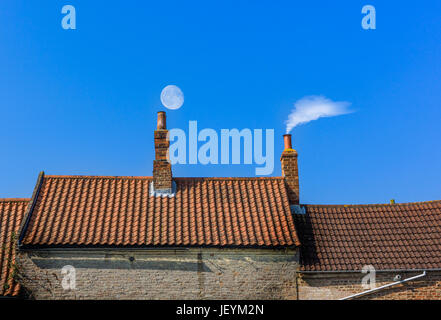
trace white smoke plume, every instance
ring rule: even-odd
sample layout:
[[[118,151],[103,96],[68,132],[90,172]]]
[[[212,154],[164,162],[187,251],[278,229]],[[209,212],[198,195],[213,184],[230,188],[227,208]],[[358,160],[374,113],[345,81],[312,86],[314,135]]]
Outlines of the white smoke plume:
[[[339,102],[335,102],[323,96],[306,96],[295,102],[294,108],[289,115],[286,123],[287,127],[286,132],[289,133],[295,126],[315,120],[316,120],[322,117],[331,117],[350,113],[354,111],[348,110],[348,108],[352,103],[344,101]]]

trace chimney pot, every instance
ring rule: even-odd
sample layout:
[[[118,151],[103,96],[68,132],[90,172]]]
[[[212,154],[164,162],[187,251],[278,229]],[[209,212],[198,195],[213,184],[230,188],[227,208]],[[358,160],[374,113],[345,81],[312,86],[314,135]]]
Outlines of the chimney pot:
[[[166,130],[166,113],[164,111],[160,111],[159,113],[158,111],[157,126],[157,130]]]
[[[286,134],[282,137],[284,137],[284,147],[285,151],[287,149],[292,149],[292,138],[291,134]]]

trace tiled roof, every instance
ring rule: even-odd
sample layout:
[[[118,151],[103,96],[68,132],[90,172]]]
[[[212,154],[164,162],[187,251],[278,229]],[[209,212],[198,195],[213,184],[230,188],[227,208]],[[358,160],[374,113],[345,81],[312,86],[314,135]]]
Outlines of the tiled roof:
[[[441,268],[441,201],[384,205],[306,205],[306,215],[295,215],[296,226],[301,244],[301,271],[360,271],[364,265],[372,265],[378,270],[407,269],[432,269]]]
[[[25,212],[30,199],[0,199],[0,296],[16,296],[19,292],[19,284],[13,281],[12,276],[12,268],[15,262],[15,244],[17,240],[18,233],[22,219],[25,213]]]
[[[163,246],[286,247],[299,245],[290,208],[283,178],[173,178],[177,188],[173,197],[152,196],[150,192],[152,177],[100,177],[78,176],[44,176],[39,190],[36,195],[34,208],[32,212],[21,243],[26,246]]]

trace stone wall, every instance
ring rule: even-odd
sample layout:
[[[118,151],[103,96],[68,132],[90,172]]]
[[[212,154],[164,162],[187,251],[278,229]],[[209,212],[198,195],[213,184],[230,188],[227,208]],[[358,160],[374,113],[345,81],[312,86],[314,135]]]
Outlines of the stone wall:
[[[20,282],[32,298],[39,299],[244,299],[296,299],[296,272],[298,268],[298,255],[296,250],[210,249],[152,250],[44,250],[20,251],[18,261],[19,272],[22,276]],[[68,265],[75,267],[76,290],[63,290],[62,281],[68,274],[62,274],[62,268]],[[65,284],[70,282],[65,279]]]
[[[210,299],[338,299],[367,290],[362,285],[362,278],[367,274],[359,273],[296,273],[298,269],[298,256],[295,250],[212,249],[148,250],[84,250],[44,250],[20,251],[17,262],[22,287],[32,298],[39,299],[180,299],[187,300]],[[427,276],[373,293],[356,299],[392,299],[396,300],[441,299],[441,271],[427,271]],[[421,274],[421,270],[414,272],[376,272],[376,287],[394,282],[397,275],[404,279]],[[76,288],[72,290],[63,290],[62,281],[69,284],[66,278],[67,274],[62,274],[62,267],[71,265],[75,268]]]
[[[362,278],[367,274],[359,273],[299,273],[297,278],[299,299],[306,300],[318,300],[339,299],[354,294],[359,293],[368,289],[362,287]],[[437,271],[427,271],[426,276],[418,279],[384,289],[371,294],[356,299],[405,300],[418,300],[425,299],[441,300],[441,272]],[[394,279],[396,275],[400,275],[402,280],[417,275],[422,274],[422,271],[415,272],[376,272],[376,285],[377,287],[397,281]]]

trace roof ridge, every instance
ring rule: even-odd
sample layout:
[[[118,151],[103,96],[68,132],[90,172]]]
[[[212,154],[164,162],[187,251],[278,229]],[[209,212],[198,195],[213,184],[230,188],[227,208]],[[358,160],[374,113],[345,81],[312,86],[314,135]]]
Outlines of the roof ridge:
[[[271,176],[273,177],[175,177],[172,179],[183,180],[280,180],[285,178],[277,176],[275,176],[277,177]]]
[[[0,198],[0,202],[29,202],[30,200],[30,198]]]
[[[437,203],[441,203],[441,200],[430,200],[428,201],[414,202],[396,203],[392,204],[388,203],[382,203],[362,204],[300,204],[301,206],[318,207],[362,207],[383,206],[402,206],[409,205],[422,204]]]
[[[151,176],[108,176],[88,175],[45,175],[45,178],[57,178],[68,179],[89,178],[94,179],[92,178],[101,179],[144,179],[149,180],[154,178]]]
[[[81,175],[45,175],[45,178],[49,178],[72,179],[79,179],[83,178],[92,179],[140,179],[151,180],[154,178],[151,176],[115,176]],[[284,179],[283,177],[275,176],[269,177],[173,177],[173,179],[182,180],[275,180]]]

